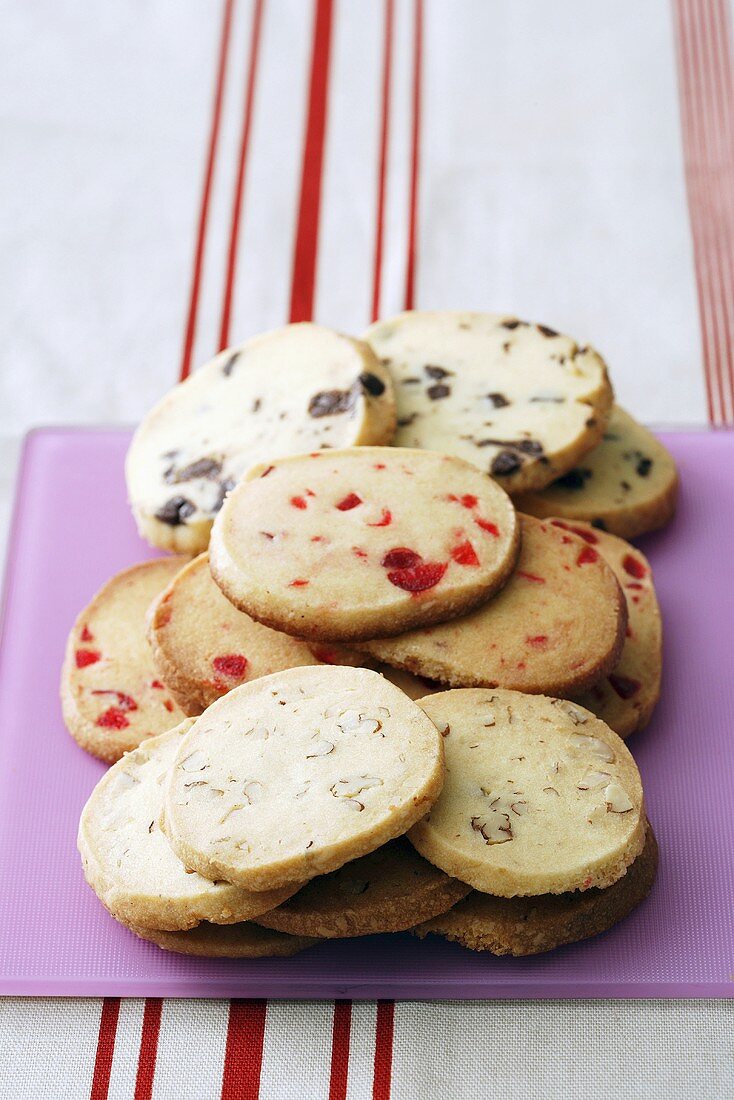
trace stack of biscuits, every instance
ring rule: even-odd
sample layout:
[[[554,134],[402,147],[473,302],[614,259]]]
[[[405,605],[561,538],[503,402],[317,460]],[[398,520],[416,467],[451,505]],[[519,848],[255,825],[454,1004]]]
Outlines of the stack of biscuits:
[[[647,725],[660,693],[662,630],[649,562],[626,540],[661,526],[673,516],[678,485],[674,462],[661,443],[617,406],[601,356],[549,328],[502,315],[412,311],[371,327],[360,341],[312,324],[291,325],[225,351],[164,397],[135,432],[125,465],[131,506],[142,538],[168,554],[133,566],[109,581],[79,616],[70,634],[62,676],[62,713],[80,746],[111,764],[81,814],[79,845],[87,880],[112,915],[138,935],[177,953],[233,957],[288,955],[325,939],[404,931],[438,934],[475,950],[522,956],[604,932],[645,899],[656,875],[657,850],[636,765],[623,739]]]

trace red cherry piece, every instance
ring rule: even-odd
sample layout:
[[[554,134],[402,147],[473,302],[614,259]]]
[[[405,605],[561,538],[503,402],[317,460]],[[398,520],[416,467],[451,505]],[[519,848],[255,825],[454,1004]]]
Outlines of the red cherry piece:
[[[98,696],[111,695],[116,697],[118,708],[124,711],[133,711],[138,709],[136,701],[130,696],[124,693],[119,692],[115,690],[98,689],[91,692],[92,695]]]
[[[89,629],[87,625],[85,624],[81,631],[80,640],[84,642],[89,642],[93,641],[93,636]]]
[[[289,587],[303,587],[309,585],[309,581],[306,579],[294,579],[289,585]]]
[[[313,536],[311,537],[311,541],[317,543],[325,541],[325,537],[324,536],[316,535],[318,536]]]
[[[77,649],[75,655],[76,667],[80,669],[96,663],[102,658],[100,652],[86,649]]]
[[[367,559],[368,556],[367,552],[360,548],[355,546],[356,547],[352,547],[352,551],[355,556],[361,559]]]
[[[534,583],[542,584],[546,584],[545,578],[526,572],[518,570],[517,569],[515,575],[519,577]]]
[[[151,682],[151,687],[158,690],[164,690],[164,686],[162,682],[156,679]]]
[[[550,524],[567,531],[571,531],[588,543],[594,545],[598,543],[598,537],[593,533],[582,528],[570,525],[561,520],[552,520]]]
[[[232,654],[228,655],[218,656],[213,659],[212,664],[216,672],[231,678],[241,678],[244,676],[248,666],[248,661],[245,656],[238,654]]]
[[[628,574],[638,579],[643,578],[646,574],[647,571],[644,565],[638,559],[634,558],[631,554],[627,554],[623,560],[623,567]]]
[[[417,564],[411,567],[397,569],[388,573],[388,580],[397,587],[413,593],[427,590],[438,584],[443,577],[448,567],[447,563],[429,563]]]
[[[636,694],[639,690],[641,686],[639,682],[627,677],[611,674],[608,678],[610,684],[615,691],[622,699],[627,700]]]
[[[422,561],[422,557],[416,552],[408,548],[402,547],[396,547],[387,552],[382,559],[381,564],[385,569],[409,569],[419,565]]]
[[[384,527],[390,525],[392,521],[392,514],[389,510],[384,508],[382,511],[382,515],[380,520],[376,522],[366,524],[370,527]]]
[[[352,492],[343,498],[341,501],[336,504],[336,508],[341,511],[348,511],[353,509],[363,503],[362,499],[356,493]]]
[[[478,526],[482,529],[495,537],[499,537],[500,533],[499,528],[493,522],[477,517],[475,521]]]
[[[476,507],[478,503],[478,499],[475,495],[471,494],[464,494],[461,498],[461,503],[465,508],[470,509]]]
[[[321,662],[333,665],[340,664],[339,654],[334,651],[325,647],[312,646],[311,651],[314,657]]]
[[[307,508],[307,503],[303,496],[295,496],[290,499],[290,504],[294,507],[298,509],[303,510]]]
[[[174,709],[174,704],[169,698],[164,701],[164,706],[167,711],[171,713]]]
[[[382,470],[386,469],[386,465],[383,463],[375,463],[373,467],[377,470]]]
[[[269,465],[263,472],[259,477],[263,478],[267,476],[272,472],[275,467],[273,465]]]
[[[118,707],[112,706],[102,713],[96,720],[96,725],[100,727],[120,730],[128,727],[130,723],[123,710]]]
[[[577,561],[577,565],[598,562],[598,553],[589,546],[585,546],[578,555]]]
[[[548,640],[548,635],[539,635],[537,636],[528,636],[526,639],[527,644],[536,648],[544,648]]]
[[[465,566],[471,566],[475,567],[480,565],[480,561],[472,545],[468,540],[454,548],[451,552],[452,559],[458,564]]]

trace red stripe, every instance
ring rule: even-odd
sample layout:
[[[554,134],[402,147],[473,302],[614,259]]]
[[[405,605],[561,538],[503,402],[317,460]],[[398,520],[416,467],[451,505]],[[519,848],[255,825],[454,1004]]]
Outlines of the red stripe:
[[[245,94],[237,171],[231,217],[230,234],[227,257],[224,295],[221,318],[219,340],[219,350],[226,348],[229,344],[231,313],[235,285],[240,223],[248,152],[249,148],[255,95],[264,4],[264,0],[255,0],[253,12],[249,54],[245,84]]]
[[[394,1001],[380,1001],[377,1006],[373,1084],[372,1096],[374,1100],[390,1100],[394,1025]]]
[[[420,156],[421,103],[423,50],[423,0],[414,0],[414,33],[412,99],[411,167],[410,178],[408,244],[405,291],[405,309],[414,309],[417,253],[418,203]]]
[[[291,285],[290,322],[309,321],[313,318],[323,162],[326,128],[330,56],[333,20],[333,0],[316,0],[316,7],[312,48],[308,110],[304,143],[299,203]]]
[[[230,1004],[228,1027],[222,1081],[221,1100],[257,1100],[260,1084],[267,1005],[265,1001],[243,1001],[233,1000]]]
[[[345,1100],[347,1092],[351,1023],[351,1001],[336,1001],[334,1005],[329,1092],[329,1100]]]
[[[158,998],[147,998],[145,1003],[138,1063],[134,1096],[134,1100],[151,1100],[156,1061],[162,1009],[162,1000]]]
[[[714,425],[734,424],[734,127],[731,115],[734,104],[734,73],[728,12],[724,0],[674,0],[674,8],[684,160],[702,338],[702,344],[709,418]]]
[[[386,186],[386,179],[392,75],[392,47],[394,12],[394,0],[385,0],[382,80],[381,91],[381,119],[379,147],[375,248],[373,274],[371,321],[378,320],[380,311]]]
[[[120,1004],[120,998],[105,998],[102,1005],[94,1069],[90,1095],[90,1100],[107,1100],[116,1035]]]
[[[184,380],[190,373],[193,348],[195,337],[211,191],[219,136],[224,88],[228,59],[234,0],[224,0],[224,5],[216,75],[216,80],[211,123],[196,239],[192,277],[179,379]]]

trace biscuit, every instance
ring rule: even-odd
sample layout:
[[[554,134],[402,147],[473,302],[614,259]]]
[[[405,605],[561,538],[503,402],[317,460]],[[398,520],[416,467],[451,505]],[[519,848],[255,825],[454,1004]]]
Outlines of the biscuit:
[[[446,780],[441,795],[428,814],[411,829],[407,836],[422,855],[446,872],[481,891],[503,897],[544,894],[608,886],[621,877],[643,848],[645,829],[642,786],[635,762],[621,739],[591,713],[565,701],[497,689],[460,689],[429,696],[420,704],[443,734],[446,760]]]
[[[153,943],[164,950],[185,955],[216,958],[254,958],[288,957],[316,944],[318,940],[307,937],[290,936],[247,922],[225,926],[203,923],[188,931],[160,931],[138,926],[128,925],[129,929],[138,937]]]
[[[541,492],[522,495],[516,502],[520,510],[541,517],[556,516],[570,520],[583,520],[628,540],[663,526],[674,516],[678,492],[678,475],[673,458],[661,442],[620,407],[615,404],[600,443],[569,471]]]
[[[573,340],[542,325],[530,324],[508,315],[445,311],[417,311],[404,313],[371,326],[364,336],[394,378],[398,412],[398,427],[394,442],[400,447],[420,447],[445,452],[469,460],[497,479],[510,494],[541,489],[573,467],[601,438],[614,396],[604,363],[593,349],[580,346]]]
[[[226,494],[250,466],[270,458],[333,447],[390,443],[395,427],[395,405],[391,378],[367,345],[326,328],[307,323],[291,325],[259,336],[240,346],[227,349],[172,390],[147,414],[135,433],[125,462],[129,499],[141,535],[157,547],[194,554],[206,549],[212,522]]]
[[[457,686],[500,686],[527,692],[566,696],[586,689],[615,667],[623,646],[627,619],[625,600],[614,574],[597,551],[580,538],[531,517],[521,516],[522,547],[515,571],[500,593],[469,615],[435,626],[406,633],[398,637],[362,643],[357,646],[378,660],[428,678]]]
[[[420,856],[408,842],[400,838],[328,875],[315,878],[283,904],[257,919],[258,924],[291,934],[326,938],[349,937],[404,931],[421,921],[445,912],[468,894],[472,888],[446,875]]]
[[[662,622],[649,562],[640,551],[618,537],[596,529],[579,521],[569,525],[565,520],[550,519],[551,524],[576,534],[595,547],[615,573],[625,595],[628,612],[628,622],[623,649],[614,670],[585,692],[575,697],[578,703],[595,714],[623,738],[646,727],[660,696],[662,673]]]
[[[222,882],[215,883],[187,869],[174,854],[159,825],[163,802],[163,784],[181,742],[194,720],[186,719],[177,728],[143,743],[110,768],[95,787],[80,817],[78,844],[87,881],[111,914],[123,923],[170,931],[190,929],[203,920],[227,924],[246,920],[282,903],[294,890],[290,888],[257,894]]]
[[[103,760],[113,762],[146,739],[171,728],[185,717],[160,677],[146,636],[145,615],[150,604],[183,565],[185,558],[168,558],[144,562],[125,570],[111,579],[79,615],[68,638],[61,679],[62,712],[68,730],[82,748]]]
[[[332,871],[401,835],[432,806],[443,784],[443,744],[434,725],[416,704],[372,670],[343,667],[318,666],[293,669],[243,685],[215,702],[197,719],[180,746],[165,789],[165,827],[174,850],[186,865],[213,879],[223,879],[253,890],[274,889]]]
[[[562,894],[533,897],[501,898],[474,892],[452,909],[414,929],[416,935],[423,939],[428,933],[435,933],[475,951],[487,951],[497,955],[526,956],[548,951],[560,946],[590,938],[609,929],[631,913],[649,895],[657,872],[658,848],[652,829],[648,824],[644,848],[622,877],[605,889],[594,888]]]
[[[250,471],[225,503],[213,529],[209,560],[214,579],[231,602],[261,623],[306,639],[350,641],[400,633],[418,625],[443,621],[471,609],[501,588],[514,566],[518,551],[518,521],[509,497],[493,481],[462,460],[428,451],[363,447],[280,459]]]

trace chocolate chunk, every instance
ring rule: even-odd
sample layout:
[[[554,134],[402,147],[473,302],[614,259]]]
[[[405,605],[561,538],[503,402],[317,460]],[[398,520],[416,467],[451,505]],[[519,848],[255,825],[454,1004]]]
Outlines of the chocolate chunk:
[[[598,518],[591,519],[591,526],[602,531],[606,531],[607,527],[605,523],[602,519]]]
[[[620,483],[621,488],[625,491],[629,491],[631,490],[631,486],[626,480],[622,480]]]
[[[397,426],[402,427],[406,427],[412,424],[416,419],[418,414],[416,412],[412,412],[408,417],[402,418],[397,419]]]
[[[177,526],[183,524],[196,510],[196,506],[189,500],[182,496],[171,497],[160,509],[155,512],[155,518],[162,522],[171,526]]]
[[[526,454],[534,456],[540,456],[543,452],[543,446],[539,441],[531,440],[501,440],[492,438],[488,438],[477,442],[477,447],[492,446],[496,446],[514,450]]]
[[[314,418],[340,414],[351,410],[354,404],[355,396],[354,390],[331,390],[317,392],[311,399],[308,406],[308,412]]]
[[[612,432],[605,432],[602,437],[604,441],[618,441],[621,437],[617,434]]]
[[[233,352],[228,358],[223,365],[221,369],[224,376],[228,377],[231,375],[235,365],[240,355],[240,352]]]
[[[641,455],[636,466],[636,472],[641,477],[647,477],[653,464],[653,460]]]
[[[487,397],[491,402],[494,408],[501,408],[509,406],[511,403],[502,393],[495,392],[487,394]]]
[[[454,373],[439,366],[433,365],[426,365],[424,368],[424,372],[431,378],[435,380],[440,380],[453,374]]]
[[[401,384],[420,384],[421,379],[417,377],[407,377],[401,380]]]
[[[436,400],[444,398],[450,395],[451,391],[450,387],[444,383],[437,383],[434,385],[429,387],[426,392],[428,397],[432,400]]]
[[[175,484],[200,478],[215,479],[222,470],[222,461],[209,457],[203,457],[176,471],[174,466],[164,472],[164,480],[169,484]]]
[[[254,400],[252,408],[252,413],[256,413],[260,411],[262,404],[262,399],[258,397]]]
[[[383,394],[385,390],[385,385],[380,378],[370,372],[366,372],[359,375],[359,381],[366,392],[373,396],[379,396]]]
[[[512,474],[521,468],[522,462],[518,455],[510,451],[501,451],[493,460],[490,466],[490,474],[497,476],[504,476]]]
[[[236,484],[234,479],[229,478],[224,480],[220,484],[220,489],[218,497],[213,507],[213,512],[216,513],[220,511],[226,497],[227,493],[233,490]]]
[[[557,331],[556,331],[551,328],[544,325],[538,324],[536,327],[540,333],[547,337],[555,337],[559,335]]]
[[[501,327],[505,328],[509,330],[513,330],[520,326],[522,322],[517,319],[509,320],[501,323]]]
[[[587,468],[575,468],[553,482],[554,486],[570,490],[580,490],[584,488],[586,482],[592,475],[592,471]]]
[[[585,422],[585,426],[588,428],[592,428],[596,425],[597,421],[595,417],[589,417]]]

